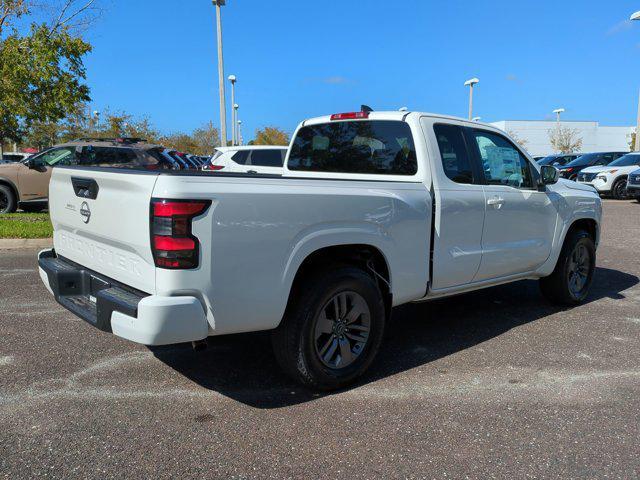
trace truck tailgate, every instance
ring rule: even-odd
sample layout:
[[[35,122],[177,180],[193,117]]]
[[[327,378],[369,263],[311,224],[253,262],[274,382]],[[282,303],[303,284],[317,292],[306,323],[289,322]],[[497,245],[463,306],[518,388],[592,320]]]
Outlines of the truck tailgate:
[[[155,294],[155,267],[150,246],[150,203],[157,174],[119,169],[110,170],[104,169],[55,168],[51,178],[49,194],[50,214],[54,229],[54,247],[57,254],[108,277],[147,293]]]

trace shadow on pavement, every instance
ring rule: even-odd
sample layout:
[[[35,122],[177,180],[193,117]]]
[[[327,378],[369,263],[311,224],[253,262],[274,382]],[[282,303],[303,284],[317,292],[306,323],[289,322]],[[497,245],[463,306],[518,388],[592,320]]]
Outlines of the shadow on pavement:
[[[539,292],[537,281],[522,281],[427,303],[406,305],[395,309],[386,333],[386,338],[377,359],[359,384],[366,384],[411,369],[468,348],[500,335],[511,329],[562,311],[545,301]],[[194,352],[189,344],[150,348],[158,359],[201,386],[253,407],[260,408],[277,408],[307,402],[325,395],[308,391],[289,380],[281,371],[272,353],[269,332],[210,337],[208,350]],[[597,268],[591,294],[586,303],[604,298],[623,299],[623,292],[640,282],[637,276],[606,268]]]

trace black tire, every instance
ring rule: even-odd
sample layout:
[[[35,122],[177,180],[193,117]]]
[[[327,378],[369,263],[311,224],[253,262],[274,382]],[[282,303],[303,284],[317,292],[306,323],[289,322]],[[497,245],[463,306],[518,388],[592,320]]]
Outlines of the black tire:
[[[352,383],[367,370],[378,353],[384,333],[385,323],[385,307],[382,295],[375,281],[360,269],[348,266],[337,266],[313,272],[301,279],[292,293],[292,298],[280,326],[273,332],[272,343],[277,360],[286,373],[304,386],[315,389],[328,391],[342,388]],[[348,297],[352,295],[351,308],[345,299],[345,311],[354,311],[357,300],[362,310],[363,300],[368,310],[368,316],[364,314],[357,317],[359,320],[350,324],[353,328],[350,334],[347,320],[350,314],[345,314],[342,322],[332,320],[333,330],[329,333],[320,333],[328,337],[317,337],[320,321],[324,325],[332,315],[329,306],[334,298]],[[369,320],[369,328],[365,342],[360,345],[356,344],[344,353],[353,362],[342,367],[326,365],[328,353],[332,348],[337,358],[342,356],[342,349],[347,336],[361,338],[355,328],[362,331],[365,319]],[[335,347],[333,343],[323,356],[319,350],[319,345],[339,342]],[[342,337],[331,339],[341,334],[336,328],[340,322],[347,329]]]
[[[626,187],[627,181],[626,179],[619,179],[613,184],[611,192],[613,198],[618,200],[622,200],[627,198],[627,191]]]
[[[593,278],[596,261],[596,252],[594,242],[590,235],[582,230],[574,230],[569,232],[563,246],[555,268],[550,276],[540,279],[540,287],[543,294],[549,301],[555,304],[567,306],[577,305],[587,297]],[[572,281],[576,263],[574,255],[578,252],[586,252],[589,259],[589,265],[583,268],[584,279],[580,274],[580,282],[572,288]]]
[[[9,186],[0,184],[0,213],[4,214],[7,213],[13,213],[16,209],[17,203],[15,195],[13,191]]]

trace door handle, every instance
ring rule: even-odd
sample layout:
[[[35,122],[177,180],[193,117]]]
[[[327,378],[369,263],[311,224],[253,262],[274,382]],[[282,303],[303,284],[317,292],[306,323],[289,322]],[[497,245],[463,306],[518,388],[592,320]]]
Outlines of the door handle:
[[[489,205],[493,206],[498,209],[505,203],[504,199],[500,197],[494,197],[487,200],[487,205]]]

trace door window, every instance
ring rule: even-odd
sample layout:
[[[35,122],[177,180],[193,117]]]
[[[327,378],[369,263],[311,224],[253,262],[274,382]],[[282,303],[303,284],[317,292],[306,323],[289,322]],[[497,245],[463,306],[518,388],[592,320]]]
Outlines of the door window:
[[[531,172],[529,164],[527,160],[514,145],[505,138],[495,133],[479,130],[473,130],[472,135],[475,140],[484,171],[486,182],[491,185],[504,185],[516,188],[530,189],[533,188],[533,184]]]
[[[442,124],[434,124],[434,130],[441,156],[442,163],[445,174],[448,178],[457,183],[468,184],[472,184],[474,180],[471,164],[465,142],[462,128],[456,125]]]

